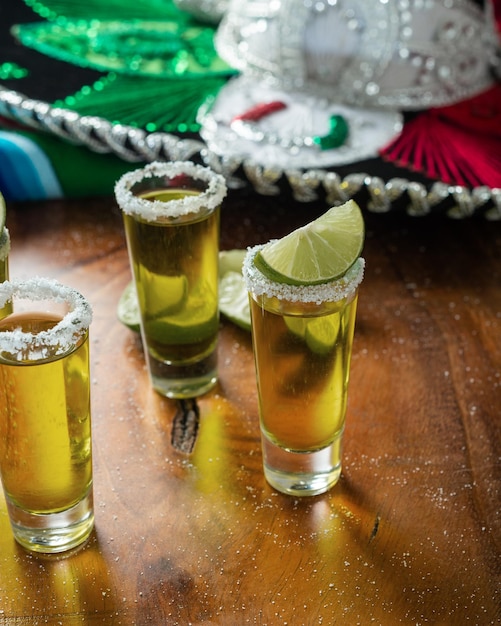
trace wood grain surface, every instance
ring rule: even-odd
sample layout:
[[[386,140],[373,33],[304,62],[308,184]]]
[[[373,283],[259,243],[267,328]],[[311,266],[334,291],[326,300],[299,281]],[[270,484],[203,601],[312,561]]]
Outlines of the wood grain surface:
[[[96,528],[88,544],[76,553],[57,558],[29,555],[13,541],[2,496],[0,500],[0,626],[40,624],[238,625],[484,625],[501,623],[501,225],[483,220],[455,221],[441,217],[411,218],[400,214],[376,215],[367,213],[366,276],[361,288],[353,356],[342,478],[330,493],[305,500],[281,495],[267,485],[262,474],[255,380],[250,335],[222,318],[219,347],[220,384],[197,402],[201,420],[192,452],[178,452],[170,443],[177,405],[150,390],[139,337],[116,321],[116,304],[130,276],[122,222],[112,197],[88,200],[69,200],[8,206],[8,224],[11,236],[10,274],[16,278],[37,274],[55,277],[85,293],[95,308],[91,336],[93,431]],[[236,191],[223,206],[221,247],[240,248],[280,236],[324,211],[325,205],[298,205],[281,198],[250,197]]]

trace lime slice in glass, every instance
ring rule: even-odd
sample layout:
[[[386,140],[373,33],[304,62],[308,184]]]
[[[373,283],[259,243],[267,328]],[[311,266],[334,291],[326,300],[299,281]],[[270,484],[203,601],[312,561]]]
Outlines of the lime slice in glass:
[[[314,285],[328,282],[341,278],[359,258],[363,246],[365,231],[362,213],[355,201],[351,200],[340,206],[331,208],[323,215],[279,240],[272,241],[264,246],[255,257],[255,266],[270,280],[291,285]]]
[[[335,344],[339,333],[340,319],[340,315],[331,315],[323,317],[312,318],[308,321],[305,333],[305,341],[311,351],[318,355],[326,355],[331,351]]]
[[[339,315],[332,315],[328,316],[307,318],[301,317],[284,316],[285,323],[289,330],[300,339],[304,340],[311,351],[318,355],[325,355],[329,353],[334,346],[338,337],[340,319]]]
[[[187,299],[183,309],[174,314],[145,321],[145,332],[148,337],[161,343],[172,344],[193,344],[207,340],[217,332],[218,326],[218,318],[215,304],[202,295],[195,294]]]
[[[246,254],[246,250],[240,250],[223,251],[219,252],[219,297],[220,311],[231,321],[246,330],[250,330],[251,323],[248,296],[241,272],[243,260]],[[140,315],[134,283],[131,281],[126,287],[120,298],[117,309],[117,315],[120,322],[134,331],[139,331],[140,325]]]
[[[164,275],[145,270],[141,274],[141,280],[138,286],[138,298],[146,305],[144,310],[148,311],[150,317],[156,318],[156,317],[175,314],[184,307],[188,294],[188,280],[186,276],[182,274],[176,275]]]
[[[308,321],[306,318],[288,316],[284,316],[284,321],[287,327],[293,334],[302,339],[306,338],[305,337],[306,329]]]

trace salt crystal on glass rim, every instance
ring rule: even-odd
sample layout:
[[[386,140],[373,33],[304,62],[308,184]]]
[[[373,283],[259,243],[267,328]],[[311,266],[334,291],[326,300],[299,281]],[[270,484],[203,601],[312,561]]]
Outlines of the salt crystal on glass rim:
[[[189,161],[181,162],[151,162],[143,168],[126,173],[115,183],[115,197],[120,207],[125,214],[138,216],[147,221],[154,221],[159,218],[174,218],[198,212],[203,208],[214,209],[218,207],[226,195],[227,190],[225,180],[222,176],[207,168]],[[180,175],[185,175],[193,179],[202,181],[207,184],[207,188],[198,194],[168,201],[154,200],[142,198],[133,193],[132,188],[145,179],[154,177],[172,179]]]
[[[348,297],[354,292],[363,280],[365,260],[360,256],[343,277],[330,282],[313,285],[291,285],[271,280],[262,274],[254,264],[254,257],[266,244],[262,244],[248,249],[242,268],[244,280],[248,291],[256,295],[262,295],[292,302],[300,302],[321,304],[327,302],[336,302]]]
[[[60,321],[51,328],[38,333],[24,332],[19,329],[11,331],[0,331],[0,351],[12,354],[34,349],[39,351],[37,359],[43,359],[45,355],[44,349],[52,347],[51,356],[56,356],[64,354],[70,350],[77,340],[87,332],[92,320],[92,308],[86,299],[75,289],[63,285],[56,280],[40,277],[34,277],[30,279],[19,281],[6,281],[0,284],[0,308],[16,297],[22,300],[31,301],[50,301],[68,304],[69,310]]]

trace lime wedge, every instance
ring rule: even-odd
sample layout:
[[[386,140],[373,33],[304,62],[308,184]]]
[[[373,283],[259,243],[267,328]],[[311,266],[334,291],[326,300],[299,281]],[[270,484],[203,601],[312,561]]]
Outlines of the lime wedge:
[[[270,280],[291,285],[313,285],[333,281],[343,276],[360,256],[363,246],[365,231],[362,213],[356,202],[350,200],[343,205],[331,208],[323,215],[279,240],[271,241],[260,250],[255,257],[255,266]]]
[[[138,332],[140,329],[140,318],[136,292],[134,283],[132,280],[125,288],[119,300],[117,308],[117,316],[120,322],[134,331]]]
[[[251,326],[249,299],[248,294],[241,272],[229,270],[220,278],[219,289],[219,304],[221,313],[225,315],[229,320],[245,330],[250,330]]]
[[[220,278],[230,271],[241,273],[243,262],[246,255],[246,250],[236,249],[231,250],[219,251],[219,272]]]
[[[247,290],[242,275],[242,266],[247,250],[234,249],[219,252],[219,304],[221,313],[231,321],[245,330],[250,330],[251,326],[250,315],[250,309]]]
[[[4,198],[0,192],[0,235],[2,234],[5,226],[6,220],[6,207]]]

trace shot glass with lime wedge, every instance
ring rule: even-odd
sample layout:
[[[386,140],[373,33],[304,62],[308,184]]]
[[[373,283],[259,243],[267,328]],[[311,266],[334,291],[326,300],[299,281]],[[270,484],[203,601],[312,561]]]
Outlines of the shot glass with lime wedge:
[[[219,320],[218,283],[219,213],[222,201],[226,194],[226,186],[223,178],[208,168],[189,162],[155,162],[122,176],[115,186],[115,194],[119,206],[122,210],[135,293],[124,294],[120,304],[122,312],[135,300],[139,310],[139,323],[152,386],[160,394],[174,398],[186,398],[201,395],[214,386],[217,380],[217,339]]]
[[[9,232],[5,225],[6,219],[6,206],[2,194],[0,194],[0,283],[9,280],[9,263],[10,241],[10,237]],[[12,312],[12,306],[10,302],[6,302],[0,309],[0,320]]]
[[[253,346],[256,371],[264,469],[265,478],[278,491],[297,496],[315,495],[328,491],[338,480],[341,473],[341,447],[346,415],[348,383],[359,285],[362,281],[365,263],[361,256],[364,239],[364,221],[359,207],[353,200],[341,206],[332,208],[316,220],[280,239],[249,249],[244,262],[243,275],[250,297]]]

